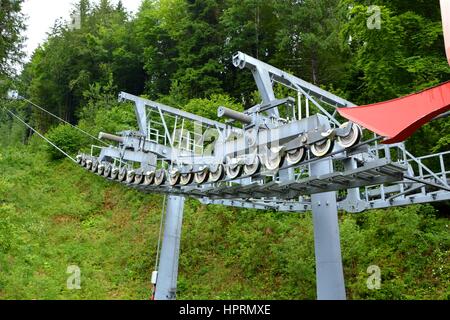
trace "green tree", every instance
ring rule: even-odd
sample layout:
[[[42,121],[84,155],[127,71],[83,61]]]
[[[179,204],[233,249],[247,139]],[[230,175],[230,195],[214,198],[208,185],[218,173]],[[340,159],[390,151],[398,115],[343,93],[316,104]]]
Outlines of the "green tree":
[[[450,79],[450,69],[447,64],[444,54],[442,31],[438,5],[432,11],[422,11],[421,9],[430,8],[429,2],[417,1],[409,1],[407,7],[405,1],[381,1],[381,27],[372,29],[367,27],[367,20],[372,13],[368,12],[369,8],[364,1],[342,0],[343,7],[348,13],[348,21],[343,29],[344,41],[348,43],[353,53],[352,76],[358,87],[350,86],[352,99],[358,103],[365,103],[381,101],[411,93],[437,84]]]
[[[280,23],[281,17],[277,17],[276,5],[277,1],[273,0],[264,1],[260,0],[226,0],[226,8],[220,20],[223,29],[224,37],[224,44],[222,61],[225,66],[225,90],[235,97],[243,101],[246,107],[251,106],[252,101],[249,97],[256,88],[253,78],[250,72],[244,72],[235,68],[232,64],[231,58],[234,53],[240,51],[270,63],[274,55],[277,51],[276,34],[281,27]]]
[[[274,62],[280,65],[314,84],[321,85],[341,84],[346,77],[348,52],[342,44],[339,32],[342,28],[343,20],[339,4],[341,0],[307,0],[303,1],[291,0],[277,1],[276,9],[280,18],[281,26],[278,30],[275,40],[277,47]]]
[[[13,1],[9,0],[0,0],[0,81],[2,76],[13,74],[13,67],[21,62],[21,58],[23,57],[22,47],[24,38],[21,33],[25,28],[24,18],[21,12],[21,7],[24,0],[17,0]]]
[[[182,14],[183,11],[178,8],[183,3],[172,1],[144,0],[133,24],[136,35],[136,41],[141,53],[141,59],[146,75],[146,92],[150,98],[155,99],[161,96],[170,94],[171,84],[174,74],[177,70],[177,64],[175,61],[177,54],[176,42],[171,35],[167,26],[181,18],[181,16],[172,19],[172,15]]]
[[[178,65],[177,71],[174,75],[173,80],[178,81],[182,88],[185,96],[189,98],[200,97],[206,97],[213,93],[219,93],[223,91],[223,77],[224,67],[221,61],[224,40],[222,34],[219,22],[221,13],[223,11],[224,1],[202,0],[192,0],[186,1],[181,5],[179,0],[172,0],[178,4],[178,8],[184,13],[182,18],[176,23],[168,25],[169,32],[177,42],[178,57],[175,59]]]
[[[97,5],[91,6],[87,0],[83,0],[76,6],[81,14],[81,29],[70,29],[61,20],[56,23],[47,40],[33,55],[31,62],[25,66],[23,79],[28,88],[27,94],[35,102],[71,122],[75,124],[77,113],[85,102],[84,93],[92,83],[109,84],[111,76],[118,91],[127,91],[135,94],[142,92],[145,75],[140,62],[138,49],[136,48],[134,35],[128,31],[132,26],[129,16],[122,6],[114,6],[107,0],[102,1]],[[39,124],[41,128],[46,129],[52,124],[47,119],[39,115]]]
[[[450,79],[450,68],[447,63],[445,56],[444,44],[439,6],[435,2],[418,0],[414,1],[380,1],[381,19],[380,28],[367,28],[367,20],[373,13],[369,12],[369,6],[364,1],[342,0],[342,8],[347,14],[347,22],[342,30],[343,40],[351,49],[351,67],[348,72],[351,81],[345,83],[344,88],[353,102],[360,104],[364,104],[382,101],[402,96],[434,86]],[[449,128],[445,119],[430,123],[421,128],[416,134],[407,141],[407,145],[414,154],[419,155],[429,154],[433,150],[444,150],[448,145]]]

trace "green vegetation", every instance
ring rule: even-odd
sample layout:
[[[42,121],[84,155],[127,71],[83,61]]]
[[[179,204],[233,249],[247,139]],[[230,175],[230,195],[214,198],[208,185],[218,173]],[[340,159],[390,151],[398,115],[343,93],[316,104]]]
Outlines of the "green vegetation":
[[[21,48],[23,37],[21,34],[25,27],[23,20],[23,16],[21,13],[21,5],[24,0],[9,1],[11,0],[0,0],[0,77],[0,81],[5,79],[6,76],[11,76],[13,73],[13,64],[18,63],[23,55]]]
[[[13,84],[23,95],[94,136],[100,131],[112,133],[134,128],[136,123],[132,106],[117,103],[117,92],[124,91],[148,97],[213,119],[220,104],[238,110],[259,102],[250,73],[232,68],[230,57],[237,50],[248,53],[361,104],[393,98],[449,80],[450,68],[446,65],[439,9],[434,1],[412,0],[379,0],[383,20],[380,30],[366,28],[369,4],[362,0],[220,0],[144,0],[135,17],[128,14],[121,3],[113,5],[107,0],[94,4],[87,0],[80,0],[76,6],[81,15],[81,28],[71,30],[59,20],[45,42],[35,52],[18,77],[14,76],[11,67],[21,59],[20,45],[23,20],[20,11],[21,1],[0,0],[0,35],[6,25],[8,37],[0,37],[0,96]],[[83,171],[4,113],[0,111],[0,299],[150,299],[150,276],[154,266],[163,198],[158,195],[145,195]],[[202,205],[194,200],[187,200],[180,261],[179,299],[315,299],[315,271],[312,214],[287,214]],[[339,213],[347,294],[350,299],[450,299],[450,243],[448,203],[438,206],[424,205],[354,214]],[[78,150],[87,151],[92,140],[24,103],[0,101],[2,105],[14,110],[73,156]],[[450,129],[448,119],[441,119],[425,126],[408,141],[408,148],[417,155],[449,149]],[[81,267],[82,290],[67,290],[67,270],[71,264]],[[366,285],[370,265],[381,267],[381,290],[369,290]]]
[[[74,165],[68,160],[51,162],[43,144],[33,138],[29,146],[3,149],[0,156],[0,251],[0,299],[148,299],[151,293],[150,278],[154,265],[163,197],[155,195],[145,195],[117,184],[110,183]],[[312,214],[288,214],[235,209],[216,206],[203,206],[195,200],[189,200],[186,205],[180,262],[179,299],[315,299],[314,248]],[[449,299],[450,267],[450,236],[448,218],[438,216],[432,206],[413,206],[408,208],[374,211],[356,215],[344,214],[340,216],[344,269],[349,299]],[[367,290],[366,282],[369,275],[366,271],[371,264],[381,267],[382,286],[380,290]],[[78,265],[81,269],[81,290],[67,290],[68,265]]]
[[[68,124],[64,124],[53,128],[48,132],[47,137],[48,139],[58,146],[60,146],[63,151],[69,154],[74,154],[78,152],[86,143],[86,139],[85,135],[74,128]],[[49,144],[47,145],[47,149],[52,159],[61,159],[65,157],[61,152]]]

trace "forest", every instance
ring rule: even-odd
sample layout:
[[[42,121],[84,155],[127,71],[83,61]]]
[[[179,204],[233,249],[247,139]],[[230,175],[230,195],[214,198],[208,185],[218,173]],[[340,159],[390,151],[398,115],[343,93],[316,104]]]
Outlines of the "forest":
[[[251,72],[243,72],[233,67],[231,59],[234,52],[241,51],[276,66],[359,105],[368,104],[404,96],[450,80],[450,67],[446,61],[439,0],[143,0],[138,12],[130,14],[120,0],[77,1],[71,13],[80,16],[80,25],[75,27],[66,21],[57,20],[42,45],[26,61],[23,50],[26,19],[21,11],[23,0],[0,0],[0,97],[5,97],[9,89],[14,89],[29,100],[95,136],[101,131],[112,133],[137,127],[132,105],[118,104],[117,97],[121,90],[209,118],[216,117],[217,107],[222,105],[241,111],[260,102]],[[0,299],[149,299],[151,294],[150,275],[154,268],[163,199],[162,195],[144,194],[108,182],[77,167],[23,125],[15,121],[2,109],[0,118]],[[316,299],[313,221],[311,213],[297,214],[203,205],[191,198],[186,204],[181,249],[178,299]],[[348,299],[450,299],[450,261],[449,202],[369,211],[357,214],[339,213],[342,253]],[[0,104],[12,110],[72,156],[95,142],[24,101],[0,100]],[[415,156],[450,150],[450,123],[447,117],[428,123],[405,142]],[[79,265],[82,271],[82,290],[68,290],[66,286],[68,265]],[[382,281],[380,290],[370,290],[366,284],[370,264],[380,266]],[[381,28],[368,28],[372,4],[381,9]]]

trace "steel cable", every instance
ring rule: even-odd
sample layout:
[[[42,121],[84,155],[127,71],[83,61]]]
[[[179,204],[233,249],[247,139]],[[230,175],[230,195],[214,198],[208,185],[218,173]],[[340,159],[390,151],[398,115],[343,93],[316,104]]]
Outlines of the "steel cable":
[[[44,136],[18,116],[10,110],[5,107],[3,107],[3,109],[17,120],[23,124],[31,130],[38,135],[48,143],[58,150],[59,151],[68,158],[74,162],[77,163],[76,159],[75,159],[64,151],[54,143]]]
[[[69,125],[75,129],[90,137],[106,146],[108,144],[94,136],[78,127],[61,118],[47,110],[43,108],[31,101],[21,96],[19,98],[29,103],[33,106],[44,112],[57,119]]]

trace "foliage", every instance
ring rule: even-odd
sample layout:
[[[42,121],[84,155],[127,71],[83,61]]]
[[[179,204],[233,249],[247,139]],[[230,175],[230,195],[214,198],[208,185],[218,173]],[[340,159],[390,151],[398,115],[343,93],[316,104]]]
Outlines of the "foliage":
[[[346,77],[346,70],[349,66],[346,61],[349,57],[347,48],[342,45],[339,32],[343,27],[345,21],[339,8],[340,0],[311,0],[301,1],[284,0],[276,2],[276,8],[285,19],[281,19],[282,27],[278,29],[275,42],[279,43],[274,61],[277,65],[282,65],[286,68],[318,85],[323,84],[331,85],[336,84],[342,84]]]
[[[137,128],[132,105],[117,103],[117,92],[124,91],[144,96],[211,119],[217,119],[217,107],[222,105],[240,111],[260,102],[251,73],[233,68],[230,57],[238,50],[245,52],[360,104],[382,101],[417,91],[450,79],[450,68],[446,65],[439,8],[434,1],[380,0],[381,29],[367,29],[368,2],[363,0],[220,0],[144,0],[135,17],[128,14],[120,2],[80,0],[75,7],[81,14],[81,29],[71,29],[62,21],[57,21],[45,41],[34,53],[15,85],[31,100],[95,136],[101,131],[113,133]],[[0,113],[0,173],[0,299],[148,299],[150,294],[149,276],[154,264],[162,198],[113,185],[74,166],[68,161],[48,161],[62,158],[60,152],[48,146],[4,113]],[[315,299],[315,272],[313,222],[311,212],[300,216],[202,205],[192,199],[186,202],[179,280],[179,298],[187,299]],[[449,271],[450,246],[448,217],[431,205],[372,211],[358,215],[340,214],[344,268],[348,297],[352,299],[450,299]],[[6,25],[8,37],[0,38],[0,95],[12,86],[11,65],[20,60],[22,18],[19,12],[21,1],[0,0],[0,32]],[[7,105],[43,132],[48,131],[47,137],[72,155],[93,143],[92,139],[67,125],[58,125],[47,115],[23,103],[15,102]],[[406,143],[416,156],[448,149],[450,130],[448,119],[442,119],[426,125]],[[82,268],[82,290],[71,291],[66,288],[67,266],[74,264]],[[370,264],[381,268],[382,284],[380,290],[368,290],[366,283]],[[276,94],[283,97],[291,93],[276,88]]]
[[[5,75],[10,75],[14,73],[13,69],[15,64],[20,63],[23,56],[22,49],[23,37],[20,33],[25,29],[24,18],[21,12],[21,7],[24,0],[17,0],[13,1],[7,0],[0,0],[0,76],[1,81]]]
[[[243,107],[235,102],[232,98],[226,95],[220,94],[214,94],[208,99],[192,99],[182,108],[183,110],[206,118],[215,120],[219,120],[217,115],[217,111],[218,107],[223,106],[227,108],[243,112]]]
[[[433,86],[450,78],[450,69],[445,58],[441,23],[439,15],[425,16],[423,11],[412,11],[418,5],[408,4],[408,10],[398,10],[396,3],[383,1],[381,8],[381,29],[371,29],[366,27],[367,21],[370,15],[364,1],[345,0],[342,5],[346,8],[352,6],[348,13],[349,21],[342,30],[345,40],[349,42],[354,55],[354,79],[362,82],[358,89],[352,92],[352,98],[359,103],[377,102],[401,96]],[[439,6],[434,6],[432,12],[439,13]]]
[[[69,161],[48,162],[42,141],[36,140],[29,146],[3,149],[0,158],[0,169],[4,174],[0,181],[0,297],[6,299],[149,299],[151,291],[149,276],[154,266],[162,203],[162,197],[158,195],[146,195],[117,184],[112,184],[75,166]],[[180,257],[179,299],[315,299],[315,271],[313,223],[311,214],[294,215],[202,205],[193,199],[186,202]],[[430,206],[412,206],[387,210],[376,210],[356,215],[344,214],[340,218],[341,242],[348,299],[448,299],[450,244],[448,219],[436,216],[436,211]],[[68,265],[78,265],[81,269],[81,290],[67,290]],[[367,269],[372,264],[381,268],[381,290],[369,290],[365,284],[369,276]]]
[[[63,22],[57,21],[46,42],[36,50],[30,63],[25,66],[23,76],[27,89],[27,94],[35,103],[47,107],[50,111],[71,122],[75,122],[77,113],[81,104],[86,101],[84,97],[84,92],[90,89],[90,84],[97,83],[108,85],[114,78],[114,84],[117,89],[135,93],[142,91],[144,78],[138,55],[133,48],[135,48],[133,34],[129,32],[131,22],[122,6],[113,7],[107,0],[93,6],[86,5],[87,1],[81,1],[84,7],[81,29],[70,30]]]
[[[52,129],[47,133],[46,137],[57,146],[61,148],[65,152],[72,156],[77,153],[86,142],[86,138],[82,133],[71,126],[66,124],[62,124]],[[47,145],[48,151],[52,159],[61,159],[65,157],[60,151],[53,146],[49,144]]]

